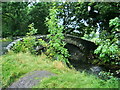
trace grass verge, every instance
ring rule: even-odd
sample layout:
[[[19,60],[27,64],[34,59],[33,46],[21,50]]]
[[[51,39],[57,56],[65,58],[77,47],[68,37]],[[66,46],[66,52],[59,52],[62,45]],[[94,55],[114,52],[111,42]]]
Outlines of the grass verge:
[[[43,54],[39,56],[32,55],[29,53],[20,53],[16,54],[12,52],[9,53],[0,57],[0,64],[2,64],[2,74],[0,74],[0,77],[2,77],[2,87],[7,87],[15,81],[19,79],[19,78],[24,76],[26,73],[37,70],[46,70],[53,73],[57,74],[57,76],[52,77],[48,78],[44,78],[41,83],[36,86],[32,87],[35,88],[118,88],[118,80],[114,78],[111,79],[106,81],[99,79],[94,76],[90,75],[87,75],[87,74],[83,72],[83,73],[78,72],[73,69],[70,69],[68,68],[59,61],[51,61]]]
[[[38,83],[40,84],[33,87],[36,88],[118,88],[118,81],[114,78],[111,79],[106,81],[99,79],[94,76],[90,75],[89,76],[85,73],[84,72],[82,73],[73,73],[69,72],[67,73],[66,73],[62,75],[52,77],[48,78],[44,78],[42,82],[40,83]]]
[[[0,75],[1,78],[2,76],[2,86],[5,87],[9,86],[12,83],[18,79],[26,74],[26,73],[37,70],[46,70],[52,72],[56,74],[61,74],[69,71],[69,69],[64,66],[61,62],[57,61],[51,62],[53,61],[51,61],[44,55],[43,54],[40,56],[31,55],[30,53],[20,53],[16,54],[12,52],[9,53],[0,57],[0,63],[2,66],[2,75]]]

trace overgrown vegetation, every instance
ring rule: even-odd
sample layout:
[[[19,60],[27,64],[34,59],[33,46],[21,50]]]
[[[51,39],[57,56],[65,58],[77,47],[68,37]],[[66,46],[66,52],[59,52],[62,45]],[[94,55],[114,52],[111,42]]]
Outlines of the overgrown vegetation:
[[[114,28],[110,31],[113,32],[111,36],[107,35],[101,39],[97,39],[96,42],[99,46],[95,51],[96,54],[98,54],[102,61],[101,60],[101,64],[104,63],[108,63],[112,64],[116,65],[114,64],[118,65],[120,61],[120,55],[119,51],[120,51],[118,44],[119,44],[118,41],[119,40],[118,37],[120,36],[116,35],[116,34],[119,29],[120,25],[120,20],[117,16],[115,19],[110,20],[110,26],[114,26]],[[102,33],[110,34],[105,31],[103,32]]]
[[[66,63],[68,63],[68,57],[69,55],[67,49],[63,47],[67,44],[64,42],[63,41],[64,37],[65,39],[63,32],[63,26],[62,25],[58,25],[59,22],[57,18],[58,9],[55,8],[57,7],[54,7],[51,9],[50,10],[49,18],[51,19],[46,18],[48,19],[47,22],[47,23],[49,30],[47,30],[51,33],[48,35],[48,39],[50,40],[48,44],[49,44],[48,49],[47,47],[47,52],[50,58],[51,57],[52,57],[56,60],[62,61]]]
[[[27,27],[29,27],[29,31],[26,35],[26,37],[24,37],[22,41],[18,41],[12,49],[13,51],[17,53],[20,52],[28,52],[35,53],[34,45],[35,47],[37,42],[35,37],[31,35],[35,35],[33,34],[37,33],[37,29],[34,29],[34,24],[31,24]]]
[[[47,70],[57,74],[57,76],[49,78],[43,80],[41,84],[35,87],[48,88],[69,88],[67,87],[76,88],[118,88],[118,80],[112,76],[110,80],[102,80],[90,75],[88,75],[85,73],[78,73],[77,71],[71,70],[62,64],[62,62],[68,63],[69,52],[63,47],[67,44],[63,42],[64,34],[69,34],[84,38],[85,39],[90,40],[96,43],[99,47],[93,52],[97,55],[95,60],[91,60],[92,64],[103,65],[113,69],[114,71],[117,70],[118,75],[120,72],[119,68],[120,60],[120,55],[119,51],[120,39],[119,41],[120,33],[120,19],[119,15],[120,3],[85,2],[64,2],[66,3],[59,2],[55,3],[39,2],[32,3],[34,2],[5,2],[1,4],[3,9],[2,14],[3,19],[2,21],[3,25],[2,30],[3,28],[3,37],[14,37],[12,36],[27,35],[23,40],[16,43],[12,50],[16,53],[10,52],[5,55],[1,56],[1,64],[3,65],[2,70],[3,74],[1,76],[3,80],[3,88],[9,85],[22,76],[26,73],[36,70]],[[45,55],[35,56],[35,46],[39,44],[46,47],[47,49],[46,53],[48,58],[47,59]],[[48,34],[49,32],[48,39],[51,40],[47,43],[41,39],[36,40],[36,38],[31,35],[38,34]],[[3,41],[5,39],[0,39]],[[47,16],[47,20],[45,19]],[[9,38],[5,40],[9,40]],[[49,61],[54,60],[56,61]]]
[[[34,48],[38,42],[39,45],[37,46],[41,45],[45,46],[47,48],[46,55],[47,53],[48,57],[52,57],[54,59],[59,61],[63,61],[65,63],[69,63],[67,58],[68,58],[69,55],[67,49],[63,47],[67,44],[64,41],[63,43],[64,36],[63,31],[63,27],[62,25],[58,25],[58,21],[57,16],[58,9],[54,9],[56,8],[54,6],[51,10],[50,8],[50,12],[49,17],[50,19],[47,18],[47,23],[46,23],[48,26],[49,30],[47,30],[51,33],[48,35],[48,39],[50,40],[47,44],[44,40],[40,39],[36,40],[37,39],[33,36],[31,35],[34,35],[37,31],[38,30],[34,28],[33,24],[30,24],[28,27],[30,28],[29,31],[26,36],[28,37],[23,38],[23,41],[20,41],[16,43],[12,50],[15,52],[28,52],[35,53],[35,48]]]
[[[97,56],[98,54],[98,58],[94,60],[93,59],[93,63],[99,65],[103,65],[109,68],[114,69],[114,72],[119,73],[120,73],[119,66],[120,62],[119,64],[120,60],[120,55],[119,50],[120,52],[119,45],[120,47],[119,43],[119,39],[120,35],[119,34],[120,22],[120,18],[116,17],[116,18],[110,20],[109,25],[111,28],[112,26],[112,30],[108,31],[110,32],[104,31],[100,32],[102,33],[98,33],[92,32],[92,33],[87,35],[86,33],[83,38],[84,39],[85,39],[95,42],[98,46],[98,47],[94,52]]]
[[[41,84],[35,87],[36,88],[40,87],[41,88],[118,88],[118,80],[115,78],[110,79],[106,81],[96,78],[95,76],[89,75],[83,72],[83,73],[78,72],[73,69],[70,69],[65,66],[61,61],[51,61],[43,54],[39,56],[36,56],[29,53],[15,53],[11,52],[6,55],[1,56],[0,59],[0,64],[2,64],[2,76],[0,74],[0,77],[2,77],[2,83],[2,87],[6,87],[13,83],[13,82],[18,80],[19,78],[24,76],[26,73],[37,70],[46,70],[56,74],[58,75],[56,76],[42,80]]]

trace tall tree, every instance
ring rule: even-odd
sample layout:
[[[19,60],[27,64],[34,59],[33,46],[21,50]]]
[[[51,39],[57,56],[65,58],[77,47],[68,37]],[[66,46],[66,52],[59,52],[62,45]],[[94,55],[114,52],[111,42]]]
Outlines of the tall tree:
[[[29,16],[28,18],[29,9],[28,7],[29,3],[25,2],[3,2],[2,5],[2,19],[3,29],[2,27],[3,33],[3,37],[6,36],[14,35],[12,36],[20,35],[24,35],[27,29],[26,25],[27,26],[28,26]]]
[[[119,13],[120,8],[118,7],[120,7],[120,3],[115,3],[117,2],[113,3],[107,2],[102,3],[104,2],[64,2],[66,3],[57,4],[57,8],[63,9],[64,12],[63,13],[59,13],[59,18],[63,20],[64,30],[65,28],[65,33],[69,33],[70,34],[76,31],[79,31],[79,36],[83,36],[84,34],[88,34],[93,31],[97,32],[96,31],[99,26],[99,32],[106,31],[111,34],[111,32],[112,34],[111,29],[114,28],[109,26],[109,22],[110,20],[116,18],[114,17],[119,17],[120,11]]]
[[[34,26],[37,30],[38,28],[38,33],[41,34],[48,34],[48,28],[45,23],[46,19],[46,17],[47,17],[49,13],[49,9],[51,5],[51,3],[45,2],[40,2],[38,3],[34,3],[32,7],[31,6],[32,9],[29,15],[31,16],[30,22],[33,23],[34,23],[35,26]]]
[[[46,18],[49,12],[49,8],[51,3],[43,2],[39,3],[35,2],[3,2],[2,5],[2,20],[3,28],[2,26],[3,32],[3,37],[10,36],[14,36],[25,35],[28,30],[28,25],[32,23],[34,23],[35,26],[34,26],[37,30],[38,28],[38,34],[47,34],[48,32],[48,30],[46,24],[45,25]]]

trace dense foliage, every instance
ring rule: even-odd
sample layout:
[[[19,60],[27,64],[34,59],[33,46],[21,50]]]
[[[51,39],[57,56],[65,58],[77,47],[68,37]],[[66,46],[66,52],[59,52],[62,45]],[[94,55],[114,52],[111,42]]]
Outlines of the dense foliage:
[[[117,16],[115,19],[110,20],[110,26],[113,26],[114,24],[114,28],[111,30],[112,34],[105,37],[100,40],[99,39],[98,45],[99,43],[99,47],[96,49],[95,53],[100,55],[99,56],[101,59],[102,57],[102,62],[106,63],[107,62],[111,64],[116,65],[114,64],[119,65],[120,63],[119,64],[120,60],[119,45],[119,41],[118,43],[119,39],[119,36],[115,33],[119,30],[120,24],[120,20]],[[103,32],[106,33],[107,35],[107,32]]]
[[[25,2],[2,2],[2,36],[5,37],[12,36],[10,37],[15,36],[21,36],[26,34],[27,31],[28,33],[28,25],[32,23],[36,24],[34,26],[37,30],[38,28],[38,33],[41,34],[46,34],[47,32],[47,28],[44,22],[47,15],[48,15],[49,11],[49,2],[47,5],[47,2],[41,3]]]
[[[2,3],[2,35],[3,37],[14,36],[21,35],[25,35],[26,32],[28,28],[26,26],[30,25],[29,24],[29,16],[28,18],[29,9],[28,4],[30,3],[24,2],[26,3],[20,2],[19,3],[13,2],[6,2]]]
[[[114,18],[117,17],[119,18],[119,10],[120,4],[115,2],[114,3],[108,2],[68,2],[63,3],[62,2],[54,4],[54,6],[60,10],[58,13],[60,15],[57,15],[64,27],[64,33],[74,34],[76,35],[83,36],[84,34],[88,34],[92,31],[96,32],[98,27],[99,27],[100,31],[99,29],[100,34],[102,34],[102,31],[106,31],[112,34],[111,30],[115,27],[113,25],[112,28],[109,24],[109,21]],[[38,29],[39,34],[47,34],[48,32],[48,30],[45,24],[45,19],[49,14],[49,9],[53,7],[53,4],[53,3],[42,2],[37,3],[29,2],[5,2],[3,3],[2,4],[2,14],[3,32],[3,36],[10,35],[8,36],[21,35],[25,35],[25,34],[27,31],[27,27],[30,23],[34,23],[35,24],[35,28]],[[77,32],[74,31],[77,30]],[[62,9],[62,13],[61,11]],[[11,32],[12,31],[14,32]]]
[[[49,17],[51,19],[46,18],[48,19],[47,22],[47,23],[49,30],[47,30],[51,33],[48,35],[48,37],[50,40],[48,44],[49,44],[47,51],[48,54],[49,52],[49,56],[55,58],[57,60],[65,62],[69,62],[68,61],[67,57],[69,56],[67,49],[63,47],[67,44],[64,42],[63,41],[64,37],[63,30],[63,26],[62,25],[58,25],[59,21],[58,23],[57,15],[58,9],[57,10],[54,6],[51,10],[50,8],[50,12]]]
[[[37,31],[37,29],[34,29],[33,24],[30,24],[29,27],[29,31],[26,36],[28,37],[24,37],[22,41],[18,41],[12,49],[13,51],[17,53],[20,52],[28,52],[35,53],[34,45],[35,47],[37,43],[36,40],[37,39],[33,36],[31,35],[34,35]]]

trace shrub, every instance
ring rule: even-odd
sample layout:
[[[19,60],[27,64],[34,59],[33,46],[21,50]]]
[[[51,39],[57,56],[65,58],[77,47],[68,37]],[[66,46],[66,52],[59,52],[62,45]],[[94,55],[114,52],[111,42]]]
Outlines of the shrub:
[[[65,62],[69,62],[68,61],[67,57],[69,56],[67,49],[63,47],[67,44],[64,42],[63,41],[64,37],[63,30],[63,26],[62,25],[58,25],[59,22],[57,18],[57,14],[58,8],[57,10],[54,6],[51,10],[50,8],[50,12],[49,17],[50,19],[47,18],[47,22],[46,23],[48,26],[49,30],[47,30],[51,33],[48,35],[48,37],[50,40],[48,44],[49,44],[47,51],[48,56],[51,57],[52,57],[57,60]]]
[[[34,24],[30,24],[28,27],[30,28],[29,31],[26,35],[28,37],[24,37],[23,40],[24,41],[18,41],[15,45],[12,50],[17,53],[20,52],[28,52],[35,53],[34,46],[35,46],[37,42],[36,43],[36,38],[33,36],[32,35],[36,33],[37,33],[37,29],[34,29],[33,25],[34,27]]]
[[[98,54],[100,59],[102,59],[102,62],[105,63],[118,64],[118,47],[114,42],[113,44],[109,42],[111,41],[108,39],[105,41],[101,41],[100,45],[99,46],[95,51],[95,54]],[[117,60],[113,62],[109,60],[113,60],[111,59],[115,59]]]
[[[113,33],[110,35],[109,34],[105,37],[103,36],[101,39],[97,40],[97,44],[100,46],[95,50],[95,54],[98,54],[100,59],[102,59],[101,63],[108,63],[112,64],[116,65],[114,64],[118,65],[119,63],[119,59],[120,61],[119,56],[120,56],[119,49],[118,40],[119,42],[118,35],[115,33],[117,32],[119,27],[120,27],[120,19],[116,17],[115,19],[110,20],[110,26],[114,26],[114,27],[111,32]],[[103,31],[101,35],[105,35],[107,32]]]

